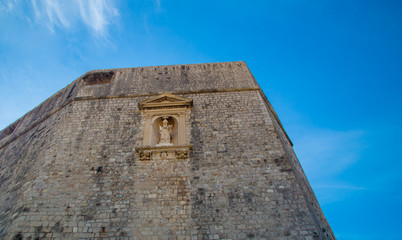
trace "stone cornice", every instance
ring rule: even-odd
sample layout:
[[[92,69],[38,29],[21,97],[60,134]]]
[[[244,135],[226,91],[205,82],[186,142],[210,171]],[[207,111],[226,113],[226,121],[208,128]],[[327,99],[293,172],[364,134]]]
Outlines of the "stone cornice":
[[[170,108],[191,107],[192,105],[192,100],[178,96],[168,93],[163,93],[163,94],[152,97],[144,101],[138,102],[138,106],[140,110],[151,109]]]
[[[179,159],[185,159],[189,158],[189,154],[192,148],[192,145],[173,145],[169,146],[146,146],[136,147],[135,149],[140,161],[158,160]]]
[[[180,149],[186,149],[191,150],[192,146],[191,144],[186,144],[188,145],[180,145],[162,146],[145,146],[137,147],[135,148],[137,152],[143,150],[156,150],[161,151],[166,150],[170,150],[175,149],[173,150]]]

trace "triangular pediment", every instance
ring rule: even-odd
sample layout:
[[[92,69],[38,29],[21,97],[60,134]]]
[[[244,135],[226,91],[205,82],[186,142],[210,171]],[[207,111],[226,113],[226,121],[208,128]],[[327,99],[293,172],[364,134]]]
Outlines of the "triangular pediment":
[[[149,98],[139,103],[138,105],[140,109],[164,108],[181,107],[191,107],[192,105],[192,100],[190,99],[178,96],[168,93],[164,93],[150,98]]]

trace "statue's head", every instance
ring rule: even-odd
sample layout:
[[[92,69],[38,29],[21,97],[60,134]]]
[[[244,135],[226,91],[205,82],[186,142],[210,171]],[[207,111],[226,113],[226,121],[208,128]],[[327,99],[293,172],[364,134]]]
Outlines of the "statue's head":
[[[168,122],[167,118],[164,118],[163,122],[163,126],[164,128],[167,127]]]

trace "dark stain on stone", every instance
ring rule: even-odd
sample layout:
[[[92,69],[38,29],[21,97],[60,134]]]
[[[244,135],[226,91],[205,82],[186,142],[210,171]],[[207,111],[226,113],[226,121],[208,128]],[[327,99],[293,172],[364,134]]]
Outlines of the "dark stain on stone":
[[[215,211],[222,206],[217,205],[216,196],[215,192],[209,192],[204,188],[197,188],[192,191],[191,199],[192,205],[191,218],[196,220],[194,221],[197,223],[195,227],[198,231],[201,236],[202,234],[202,239],[208,239],[209,233],[209,226],[212,225],[218,226],[222,224],[222,215],[221,211]],[[225,238],[224,236],[220,236],[220,238]]]
[[[21,120],[17,120],[1,132],[0,133],[0,139],[1,139],[7,136],[12,134],[14,132],[20,121]]]
[[[35,240],[40,239],[41,239],[40,236],[41,233],[43,233],[43,226],[39,226],[35,228],[35,233],[36,237]]]
[[[186,66],[181,66],[181,70],[180,75],[181,75],[180,82],[182,84],[187,84],[191,81],[189,81],[189,77],[187,72],[186,70],[190,69],[187,67],[186,69]]]
[[[20,232],[19,232],[14,236],[13,240],[23,240],[23,234]]]
[[[84,220],[93,220],[94,218],[94,216],[92,214],[88,214],[84,216]]]
[[[282,194],[282,195],[285,200],[290,199],[291,199],[292,195],[292,193],[290,189],[286,188],[283,189],[279,188],[278,187],[277,192],[278,192]]]
[[[70,97],[71,99],[72,93],[74,90],[76,86],[76,83],[74,83],[74,84],[70,90],[66,98],[68,100]]]
[[[86,84],[89,85],[105,84],[110,83],[115,73],[116,72],[111,71],[109,72],[102,72],[90,73],[84,76],[83,79]]]
[[[232,208],[236,207],[238,200],[240,197],[240,193],[239,195],[236,191],[232,191],[227,194],[227,195],[229,203],[230,208]]]
[[[244,198],[247,202],[248,203],[252,203],[253,201],[254,194],[251,192],[250,193],[246,193],[244,196]]]
[[[51,228],[52,230],[52,232],[63,232],[64,228],[60,223],[60,221],[58,222]]]
[[[255,236],[256,235],[252,233],[248,233],[247,236],[247,238],[254,238]]]
[[[186,185],[184,180],[180,179],[178,182],[178,195],[181,196],[182,199],[187,199],[187,190]]]

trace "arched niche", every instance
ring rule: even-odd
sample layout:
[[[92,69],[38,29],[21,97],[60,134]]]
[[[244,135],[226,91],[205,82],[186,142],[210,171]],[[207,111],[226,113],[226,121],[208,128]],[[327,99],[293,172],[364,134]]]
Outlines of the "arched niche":
[[[144,119],[144,132],[143,147],[157,147],[178,146],[187,145],[189,140],[186,138],[187,134],[186,121],[186,117],[189,113],[192,106],[192,100],[187,98],[180,97],[169,93],[165,93],[163,94],[149,98],[139,103],[138,102],[138,107],[141,111]],[[169,140],[162,140],[162,132],[164,132],[164,136],[166,136],[168,131],[169,136]],[[166,120],[166,127],[163,126],[163,121]]]
[[[186,136],[189,136],[186,120],[189,116],[193,100],[166,93],[149,98],[139,103],[138,106],[142,114],[144,122],[143,129],[143,145],[136,148],[140,160],[163,159],[185,159],[189,157],[189,153],[191,146]]]
[[[171,116],[168,115],[164,116],[154,116],[152,122],[152,130],[150,134],[151,136],[150,142],[150,146],[170,146],[177,145],[178,143],[178,117],[176,116]],[[164,139],[162,135],[167,135],[168,140]]]

